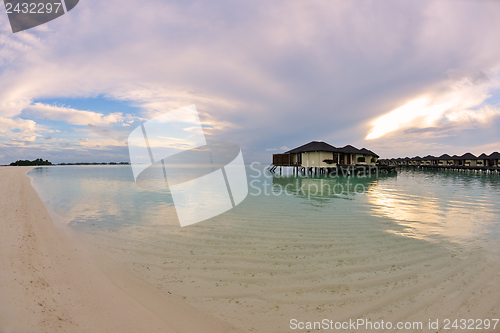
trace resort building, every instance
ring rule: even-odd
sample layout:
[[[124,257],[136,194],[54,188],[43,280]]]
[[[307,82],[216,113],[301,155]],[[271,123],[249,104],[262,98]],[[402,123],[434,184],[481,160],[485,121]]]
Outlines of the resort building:
[[[432,155],[428,155],[424,157],[423,156],[421,165],[436,165],[437,163],[437,157],[431,156]]]
[[[496,152],[494,152],[488,156],[488,165],[486,166],[499,166],[500,154],[500,153]]]
[[[493,153],[489,155],[489,156],[484,153],[481,154],[477,159],[477,165],[480,166],[487,166],[489,167],[494,166],[498,166],[500,157],[500,153],[496,152]]]
[[[460,159],[462,162],[463,163],[459,165],[472,166],[476,166],[477,164],[477,157],[472,154],[468,152],[461,156]]]
[[[483,153],[477,157],[476,165],[479,166],[486,166],[488,163],[488,155],[487,155],[484,153]]]
[[[452,157],[451,156],[447,154],[444,154],[438,157],[438,165],[452,165],[453,163]]]
[[[323,168],[335,167],[339,165],[375,165],[379,156],[373,152],[365,148],[359,149],[349,145],[339,148],[333,146],[325,142],[319,141],[313,141],[280,154],[273,154],[273,160],[272,164],[276,166],[297,166]]]
[[[420,165],[422,160],[423,159],[419,156],[417,156],[415,157],[410,159],[411,165]]]
[[[494,152],[489,155],[483,153],[477,157],[471,153],[468,152],[460,156],[444,154],[438,157],[428,155],[422,158],[418,156],[411,158],[406,157],[402,158],[381,159],[377,161],[380,165],[399,166],[416,166],[457,167],[463,168],[464,167],[471,168],[488,169],[492,168],[496,170],[499,166],[500,158],[500,152]]]

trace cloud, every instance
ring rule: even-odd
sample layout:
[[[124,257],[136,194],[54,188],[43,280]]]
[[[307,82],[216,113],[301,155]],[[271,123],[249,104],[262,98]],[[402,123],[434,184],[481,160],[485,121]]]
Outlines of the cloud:
[[[26,131],[33,131],[35,127],[36,123],[35,121],[27,119],[18,119],[20,118],[15,119],[0,117],[0,133],[3,133],[14,130],[18,130],[23,132]]]
[[[26,119],[21,119],[17,118],[15,119],[0,117],[0,142],[8,142],[14,140],[20,142],[31,142],[35,140],[40,135],[40,131],[36,127],[36,122],[32,120]]]
[[[95,112],[78,110],[62,106],[48,105],[40,103],[36,103],[29,106],[23,111],[23,116],[39,119],[46,119],[60,121],[64,121],[76,125],[91,125],[95,126],[102,125],[107,125],[115,123],[122,122],[127,118],[120,113],[114,113],[105,115]]]
[[[500,108],[488,105],[484,107],[477,110],[462,110],[449,113],[444,116],[451,122],[455,122],[471,124],[477,123],[484,124],[488,124],[492,118],[499,117],[500,115]]]
[[[428,137],[414,137],[426,133],[404,133],[411,128],[447,128],[435,142],[446,147],[455,138],[455,130],[488,125],[496,116],[483,110],[496,107],[484,96],[498,96],[491,82],[498,79],[500,43],[496,43],[500,29],[500,7],[497,2],[401,1],[368,1],[360,5],[346,1],[320,2],[287,1],[257,4],[248,1],[199,3],[176,1],[145,0],[139,8],[133,0],[88,1],[81,3],[68,14],[43,26],[20,33],[0,35],[0,117],[13,121],[16,126],[27,126],[21,118],[35,122],[32,129],[22,129],[28,139],[52,130],[61,130],[54,137],[73,135],[68,142],[86,138],[96,147],[108,147],[121,154],[126,135],[135,124],[128,121],[123,113],[100,114],[90,107],[85,111],[59,106],[33,103],[45,99],[72,98],[90,99],[100,96],[129,103],[140,108],[133,120],[145,120],[186,105],[196,104],[202,123],[211,125],[210,134],[214,141],[230,141],[245,147],[245,159],[270,161],[269,145],[294,147],[319,138],[336,146],[351,144],[373,150],[393,141],[392,135],[403,133],[399,139],[410,153],[427,146]],[[376,120],[414,101],[421,103],[420,112],[397,112],[374,125]],[[475,136],[489,142],[500,142],[500,134],[482,131]],[[44,119],[59,120],[71,125],[63,128],[40,125]],[[2,142],[22,138],[19,134],[7,128]],[[72,126],[82,126],[94,125],[71,134]],[[3,19],[0,29],[8,30],[8,22]],[[53,149],[49,140],[44,140],[44,148]],[[366,142],[367,135],[379,138]],[[467,119],[474,119],[474,123],[467,127]],[[69,155],[53,155],[64,159]]]
[[[416,98],[378,118],[372,123],[373,127],[366,137],[367,140],[377,139],[391,132],[411,128],[427,128],[435,125],[444,120],[455,122],[469,123],[473,120],[486,123],[487,119],[498,115],[498,110],[490,106],[486,106],[481,109],[473,109],[482,104],[491,96],[489,92],[499,88],[498,78],[496,76],[494,81],[487,79],[488,77],[482,71],[472,79],[466,78],[452,84],[449,89],[434,96],[428,95]]]

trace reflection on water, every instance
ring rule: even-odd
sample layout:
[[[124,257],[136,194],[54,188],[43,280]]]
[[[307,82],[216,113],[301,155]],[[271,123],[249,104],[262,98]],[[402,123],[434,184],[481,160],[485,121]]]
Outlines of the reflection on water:
[[[328,199],[337,198],[347,199],[351,196],[358,194],[363,194],[375,186],[378,180],[377,176],[365,177],[345,177],[313,176],[309,177],[293,176],[275,176],[272,180],[272,184],[273,194],[278,195],[295,195],[308,200],[313,200],[321,202],[328,202]]]
[[[149,225],[160,224],[172,226],[178,225],[177,217],[173,206],[172,199],[165,185],[164,179],[156,179],[152,178],[138,186],[135,183],[130,166],[58,166],[56,167],[41,167],[31,170],[28,175],[32,177],[36,189],[43,201],[57,214],[63,217],[72,226],[79,229],[103,228],[117,230],[133,225]]]
[[[492,175],[463,174],[435,171],[419,171],[407,170],[400,173],[396,179],[387,178],[381,181],[366,193],[374,215],[383,218],[387,218],[401,226],[405,227],[404,231],[387,230],[405,236],[423,239],[431,241],[438,241],[443,238],[453,242],[464,243],[480,243],[484,245],[489,240],[493,240],[487,245],[497,247],[500,236],[500,217],[500,182],[498,176]]]
[[[371,229],[434,242],[446,240],[461,244],[490,242],[489,246],[497,244],[500,237],[499,213],[500,183],[498,176],[425,171],[401,171],[397,176],[393,175],[357,177],[299,176],[279,176],[266,174],[262,165],[258,171],[253,167],[248,167],[249,194],[243,203],[230,211],[205,222],[214,227],[228,227],[228,218],[238,224],[242,221],[258,225],[271,223],[252,216],[263,216],[267,211],[270,215],[277,213],[290,216],[289,224],[294,224],[313,221],[319,227],[337,222],[335,218],[343,214],[353,218],[352,226],[369,222]],[[71,226],[89,231],[93,229],[107,229],[118,230],[133,226],[162,226],[175,230],[179,227],[177,217],[170,194],[161,176],[156,178],[152,177],[137,187],[129,166],[69,166],[64,167],[42,167],[34,169],[29,173],[42,199],[58,214],[64,216]]]

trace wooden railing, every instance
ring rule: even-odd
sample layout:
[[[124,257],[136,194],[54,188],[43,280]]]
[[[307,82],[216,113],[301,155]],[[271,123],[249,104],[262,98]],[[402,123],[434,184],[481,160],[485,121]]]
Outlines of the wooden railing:
[[[301,164],[300,162],[296,161],[294,163],[294,158],[298,160],[298,156],[293,156],[297,154],[273,154],[273,160],[272,164],[276,166],[300,166]]]

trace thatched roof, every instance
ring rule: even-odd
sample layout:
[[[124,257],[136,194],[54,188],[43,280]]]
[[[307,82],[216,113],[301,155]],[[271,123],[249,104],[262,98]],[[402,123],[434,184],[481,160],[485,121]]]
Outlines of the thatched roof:
[[[319,141],[313,141],[306,144],[288,151],[284,154],[300,153],[313,152],[317,152],[322,151],[339,153],[354,154],[358,154],[371,155],[376,157],[380,157],[373,152],[365,148],[361,149],[361,150],[357,148],[350,145],[347,145],[341,148],[335,147],[325,142]]]
[[[365,148],[363,148],[359,150],[361,151],[361,152],[366,155],[371,155],[377,157],[379,157],[379,155],[378,155],[372,151]]]
[[[474,155],[468,152],[469,153],[466,153],[461,156],[460,157],[461,160],[474,160],[478,158]]]
[[[447,154],[444,154],[442,155],[437,159],[442,160],[450,160],[453,158]]]
[[[496,152],[494,152],[488,156],[490,160],[491,159],[500,159],[500,153]]]
[[[340,148],[337,148],[325,142],[319,141],[313,141],[306,144],[288,151],[284,153],[287,154],[295,153],[316,152],[321,151],[334,152],[338,152]]]
[[[488,159],[488,155],[487,155],[484,153],[483,153],[476,158],[481,159]]]
[[[362,154],[364,153],[360,150],[350,145],[347,145],[341,148],[341,152],[349,154]]]

